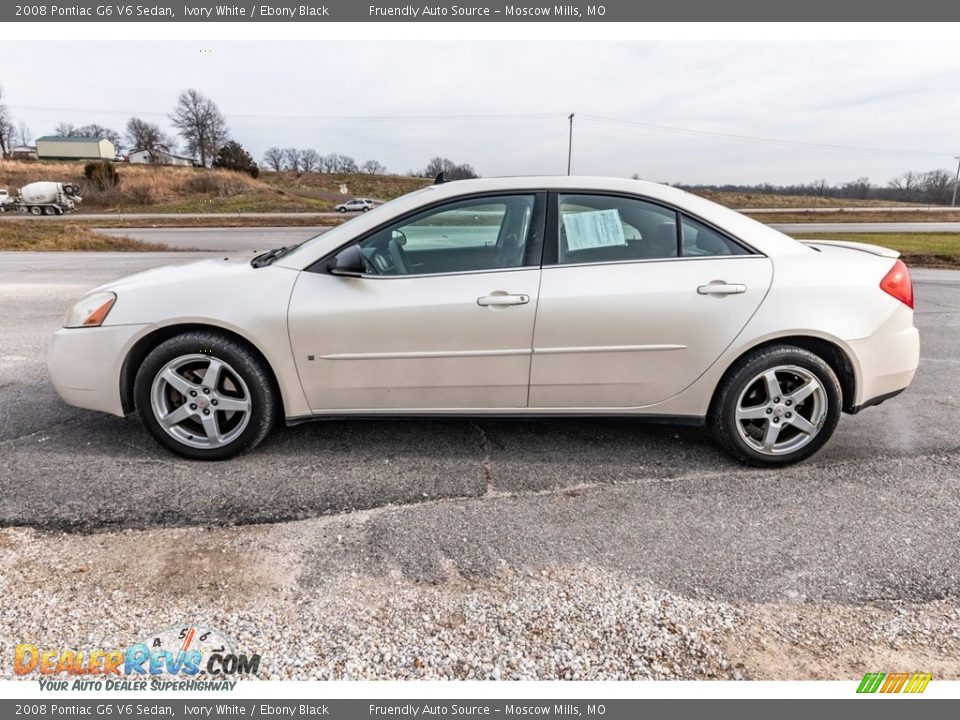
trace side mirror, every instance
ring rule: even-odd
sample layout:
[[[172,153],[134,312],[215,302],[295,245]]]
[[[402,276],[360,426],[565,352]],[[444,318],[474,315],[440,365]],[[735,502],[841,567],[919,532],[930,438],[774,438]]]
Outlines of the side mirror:
[[[339,252],[328,266],[328,271],[330,274],[343,276],[357,276],[364,275],[366,268],[364,259],[359,244],[354,244],[346,247]]]

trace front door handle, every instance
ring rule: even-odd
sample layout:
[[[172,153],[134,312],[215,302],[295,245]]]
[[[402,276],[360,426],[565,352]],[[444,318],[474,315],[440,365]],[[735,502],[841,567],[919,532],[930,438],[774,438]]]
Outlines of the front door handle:
[[[484,307],[493,306],[509,306],[527,304],[530,299],[528,295],[524,294],[516,294],[497,293],[486,296],[482,296],[477,299],[477,304]]]
[[[697,287],[697,292],[702,295],[722,295],[741,294],[745,292],[747,288],[744,284],[730,284],[718,281]]]

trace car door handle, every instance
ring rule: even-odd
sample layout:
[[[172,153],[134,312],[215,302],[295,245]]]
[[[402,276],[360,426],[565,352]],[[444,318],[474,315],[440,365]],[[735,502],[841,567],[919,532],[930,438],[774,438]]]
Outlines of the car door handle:
[[[744,284],[730,284],[722,282],[712,282],[698,287],[697,292],[702,295],[722,295],[741,294],[745,292],[747,288]]]
[[[527,304],[530,298],[525,294],[509,294],[504,293],[478,297],[477,304],[484,307],[491,306],[507,306]]]

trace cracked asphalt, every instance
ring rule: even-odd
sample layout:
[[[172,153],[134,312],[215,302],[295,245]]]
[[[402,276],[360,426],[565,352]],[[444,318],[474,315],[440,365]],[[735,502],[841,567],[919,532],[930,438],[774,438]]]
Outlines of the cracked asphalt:
[[[687,595],[757,602],[924,602],[960,596],[960,313],[960,272],[914,270],[923,360],[916,381],[903,396],[856,416],[844,416],[834,440],[809,463],[773,472],[738,466],[714,446],[703,430],[616,419],[564,419],[525,421],[456,419],[327,421],[279,429],[256,451],[228,463],[196,463],[177,458],[158,448],[138,422],[70,408],[58,399],[46,375],[46,346],[71,301],[99,282],[183,257],[187,254],[0,253],[0,526],[89,533],[129,529],[152,531],[172,526],[242,525],[322,518],[299,526],[309,549],[303,557],[302,582],[309,586],[345,572],[373,576],[392,571],[414,581],[441,582],[453,568],[462,576],[491,577],[506,567],[528,570],[560,564],[601,568]]]

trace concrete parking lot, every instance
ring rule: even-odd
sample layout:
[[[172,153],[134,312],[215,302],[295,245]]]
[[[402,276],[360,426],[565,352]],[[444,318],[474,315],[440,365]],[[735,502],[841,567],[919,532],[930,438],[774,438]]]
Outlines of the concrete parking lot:
[[[701,430],[610,419],[513,421],[483,419],[328,421],[278,429],[258,450],[228,463],[204,464],[179,459],[157,447],[138,422],[69,408],[58,399],[46,376],[45,347],[71,301],[93,286],[125,273],[187,258],[184,254],[0,253],[0,526],[34,528],[30,543],[66,530],[95,557],[96,537],[150,537],[168,550],[184,540],[167,529],[284,523],[250,531],[285,539],[297,560],[296,585],[315,588],[349,576],[435,583],[563,566],[593,569],[690,597],[707,597],[730,603],[872,606],[885,603],[946,603],[956,621],[960,572],[960,273],[916,269],[917,323],[922,333],[922,363],[914,384],[903,396],[856,416],[845,416],[832,442],[809,463],[777,471],[746,468],[726,458]]]

